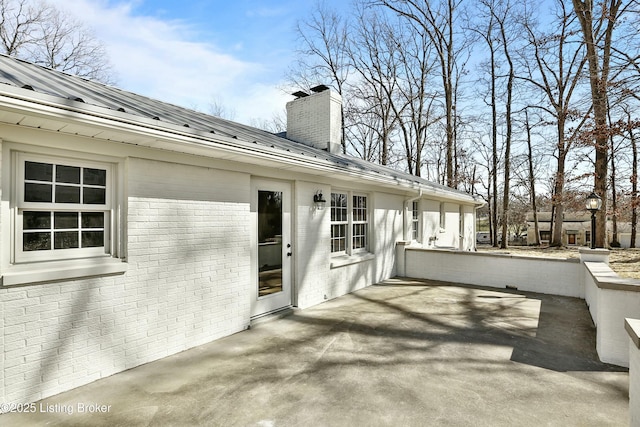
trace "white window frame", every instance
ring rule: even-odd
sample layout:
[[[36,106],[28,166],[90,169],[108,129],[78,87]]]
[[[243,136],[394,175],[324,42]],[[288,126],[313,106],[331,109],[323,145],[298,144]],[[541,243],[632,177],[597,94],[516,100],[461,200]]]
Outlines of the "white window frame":
[[[332,255],[343,255],[348,253],[349,241],[349,196],[348,192],[340,191],[332,191],[330,201],[331,214],[330,218],[331,224],[331,235],[330,250]],[[343,196],[345,203],[346,204],[335,205],[336,196]],[[333,234],[335,229],[343,230],[343,232],[337,234]],[[334,250],[334,244],[339,247],[344,246],[344,249]],[[344,241],[344,245],[340,245],[337,241]]]
[[[419,206],[420,204],[419,200],[413,200],[412,203],[410,213],[411,211],[411,226],[410,230],[411,236],[411,241],[420,242],[420,213]]]
[[[0,224],[3,236],[0,262],[0,272],[2,276],[2,286],[33,284],[95,276],[121,274],[127,271],[126,255],[126,231],[125,227],[126,207],[124,176],[126,160],[106,155],[83,153],[48,147],[6,142],[1,142],[2,151],[2,189],[5,194],[10,194],[6,201],[0,202],[0,209],[4,217],[11,219]],[[100,169],[106,170],[105,204],[90,204],[35,202],[24,202],[24,169],[25,161]],[[104,231],[104,246],[68,249],[53,249],[53,242],[50,250],[23,251],[23,211],[64,212],[103,212],[105,216],[104,227],[94,228],[88,231]],[[81,232],[82,224],[72,230]],[[103,187],[87,184],[83,187]],[[55,225],[50,223],[51,228],[46,230],[52,230]],[[81,192],[84,184],[80,184]]]
[[[334,195],[345,195],[347,203],[346,206],[347,220],[334,221],[331,217],[331,255],[334,256],[364,254],[369,252],[370,238],[370,225],[371,211],[370,202],[371,198],[368,194],[364,193],[335,189],[331,191],[331,207],[332,211],[337,207],[333,205]],[[333,242],[336,238],[345,239],[345,250],[333,251]],[[334,226],[338,226],[343,227],[346,231],[346,236],[334,236]],[[354,198],[363,198],[365,205],[364,209],[356,205]],[[355,228],[364,226],[364,233],[355,235]],[[356,245],[357,239],[363,239],[364,243],[360,245]]]
[[[115,185],[113,177],[113,165],[109,163],[45,156],[27,153],[16,153],[17,165],[16,163],[15,190],[16,197],[15,206],[15,241],[13,245],[14,251],[14,263],[21,263],[39,261],[48,261],[105,256],[110,256],[113,251],[110,243],[114,240],[111,235],[113,210],[112,195]],[[48,202],[25,202],[24,198],[25,176],[25,162],[33,162],[56,165],[106,170],[105,204],[62,203]],[[87,248],[61,249],[54,249],[54,239],[51,240],[52,249],[47,250],[23,251],[23,237],[25,233],[23,226],[23,215],[25,211],[54,212],[102,212],[104,216],[104,246]],[[81,189],[91,186],[80,184],[81,185],[65,184],[65,186],[73,186]],[[52,222],[48,231],[53,232],[55,226]],[[52,187],[58,183],[52,182]],[[80,231],[81,224],[77,224]]]
[[[352,193],[350,200],[352,203],[350,211],[351,215],[350,217],[351,223],[349,228],[351,231],[351,253],[368,252],[369,242],[369,206],[368,197],[366,194],[356,193]],[[356,204],[356,197],[364,201],[364,207],[360,206],[360,202]],[[363,227],[364,232],[360,232],[356,235],[356,227]],[[365,241],[362,243],[355,244],[360,239]]]

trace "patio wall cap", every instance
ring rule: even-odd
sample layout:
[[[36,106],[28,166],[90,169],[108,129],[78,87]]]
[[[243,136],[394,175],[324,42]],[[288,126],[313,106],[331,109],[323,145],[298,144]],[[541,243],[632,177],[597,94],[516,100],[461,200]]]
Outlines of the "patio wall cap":
[[[604,289],[625,291],[636,292],[640,292],[640,280],[620,277],[606,264],[601,262],[584,262],[584,263],[599,289]]]
[[[447,248],[429,248],[410,246],[405,249],[408,250],[415,250],[429,252],[427,251],[441,253],[445,252],[449,253],[453,253],[457,255],[473,256],[496,257],[530,260],[578,263],[581,261],[577,258],[563,258],[547,256],[537,256],[513,254],[508,252],[497,252],[467,251],[455,250]]]
[[[585,254],[604,255],[608,255],[612,252],[610,250],[602,248],[591,249],[589,248],[580,248],[579,251],[580,254]]]
[[[632,341],[639,350],[640,348],[640,320],[638,319],[625,318],[625,328],[630,337]]]

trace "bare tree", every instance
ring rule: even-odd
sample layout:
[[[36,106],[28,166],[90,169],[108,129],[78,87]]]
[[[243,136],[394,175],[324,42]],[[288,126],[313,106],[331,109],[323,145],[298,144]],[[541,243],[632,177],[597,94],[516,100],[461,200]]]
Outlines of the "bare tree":
[[[283,112],[278,113],[274,113],[271,119],[250,119],[250,125],[252,126],[275,134],[283,132],[286,132],[286,110],[281,111]]]
[[[534,170],[534,161],[532,137],[531,133],[532,127],[530,123],[527,109],[525,109],[525,125],[527,138],[528,178],[530,199],[530,203],[533,214],[534,228],[534,244],[539,247],[540,243],[540,234],[538,216],[538,210],[536,196],[537,195],[536,191],[535,182],[536,182]]]
[[[371,106],[365,109],[361,104],[356,108],[350,108],[345,111],[345,117],[349,124],[345,128],[349,151],[353,150],[356,156],[365,160],[383,164],[383,157],[387,163],[389,162],[389,150],[384,155],[385,148],[380,142],[380,129],[385,127],[381,123],[380,117],[375,113],[377,106]]]
[[[497,216],[498,188],[498,122],[497,99],[497,86],[498,82],[497,73],[498,72],[497,59],[498,51],[499,47],[494,32],[496,24],[494,15],[482,9],[481,14],[487,14],[486,19],[480,20],[481,26],[474,29],[486,44],[489,52],[489,61],[486,65],[487,71],[481,75],[484,76],[487,72],[489,76],[487,83],[490,85],[488,104],[491,109],[491,137],[492,155],[489,163],[491,166],[488,171],[491,182],[488,186],[491,190],[488,195],[490,226],[490,239],[493,246],[498,247],[497,229],[498,220]],[[482,3],[484,9],[486,4]]]
[[[579,20],[582,34],[586,47],[586,56],[588,63],[588,72],[593,108],[595,155],[594,184],[594,191],[602,198],[603,204],[596,217],[596,235],[594,236],[596,247],[604,247],[606,242],[607,185],[608,173],[608,149],[609,145],[607,111],[608,107],[608,97],[607,93],[609,82],[610,65],[614,31],[616,24],[626,9],[632,1],[624,5],[622,0],[607,0],[597,4],[595,9],[593,0],[572,0],[575,13]]]
[[[44,20],[50,12],[50,7],[44,3],[41,7],[35,7],[26,0],[0,0],[0,41],[2,44],[3,53],[10,56],[19,56],[25,47],[39,42],[41,36],[38,32],[38,24]]]
[[[513,85],[515,78],[515,68],[509,46],[512,44],[512,34],[508,34],[508,27],[512,12],[512,6],[509,0],[503,2],[497,2],[490,7],[490,12],[495,19],[498,27],[504,57],[507,63],[507,79],[505,109],[506,130],[504,162],[503,201],[502,224],[502,237],[501,248],[506,248],[508,243],[508,236],[510,189],[510,177],[511,149],[513,133],[512,107],[513,105]]]
[[[461,28],[456,27],[461,8],[462,0],[442,0],[435,2],[424,0],[380,0],[377,4],[382,4],[390,10],[407,19],[410,25],[421,30],[417,32],[428,36],[436,52],[444,96],[446,126],[446,184],[450,187],[456,187],[454,170],[455,140],[455,114],[457,97],[455,91],[459,88],[458,81],[464,72],[464,63],[467,57],[467,48],[466,41],[460,37]]]
[[[38,30],[42,36],[41,42],[36,45],[32,45],[27,48],[29,52],[29,59],[36,63],[46,67],[74,74],[92,80],[108,83],[113,83],[111,67],[107,59],[108,55],[103,43],[98,40],[90,29],[86,28],[82,22],[59,9],[51,8],[45,19],[40,21],[38,25]]]
[[[344,86],[350,73],[351,68],[349,58],[349,29],[347,23],[336,11],[329,8],[324,2],[320,0],[309,18],[298,22],[295,29],[298,37],[299,44],[297,61],[289,71],[288,76],[289,83],[298,89],[308,89],[319,84],[331,84],[341,96],[344,95]],[[342,119],[342,144],[343,152],[346,153],[344,104],[345,100],[343,96]]]
[[[365,7],[364,3],[357,3],[356,25],[353,32],[354,41],[349,52],[355,73],[358,77],[358,83],[351,86],[350,91],[356,100],[357,105],[353,105],[351,118],[357,118],[355,124],[359,132],[350,134],[366,138],[358,145],[370,147],[361,154],[367,153],[368,158],[374,150],[379,153],[378,162],[384,165],[388,165],[392,142],[391,138],[399,117],[398,111],[404,108],[395,104],[400,74],[397,58],[403,38],[403,28],[394,25],[378,12]],[[367,124],[372,127],[366,129]],[[373,151],[373,144],[377,146]]]
[[[4,53],[53,69],[77,75],[92,80],[108,84],[114,83],[114,77],[105,47],[83,23],[68,13],[44,1],[35,5],[27,0],[0,0],[0,40]]]
[[[616,158],[619,150],[619,146],[616,146],[614,134],[613,132],[609,132],[610,148],[609,146],[610,154],[610,178],[611,200],[611,211],[612,233],[612,238],[610,244],[611,247],[620,247],[618,228],[618,220],[619,216],[618,205],[618,196],[617,167]],[[611,123],[611,112],[609,108],[607,112],[609,119],[609,123]]]
[[[639,203],[638,192],[638,153],[636,135],[634,132],[634,126],[632,125],[630,116],[629,114],[628,123],[628,129],[632,150],[632,173],[630,179],[632,185],[631,200],[632,211],[631,224],[631,238],[630,247],[635,248],[637,243],[636,238],[638,217],[637,212]]]
[[[427,143],[428,131],[431,126],[441,121],[442,117],[438,112],[438,93],[431,90],[429,82],[434,66],[431,53],[431,43],[426,35],[415,30],[405,42],[399,56],[399,67],[402,71],[402,81],[398,88],[398,94],[400,109],[396,108],[394,112],[398,118],[398,124],[406,155],[409,172],[418,176],[422,176],[424,150]]]
[[[219,99],[214,97],[208,106],[208,113],[214,116],[222,118],[229,120],[234,120],[236,113],[235,109],[230,108],[226,105]]]
[[[567,157],[578,133],[584,124],[584,120],[573,127],[568,135],[568,128],[573,117],[579,116],[576,97],[583,70],[586,62],[583,46],[579,38],[576,43],[574,23],[575,19],[567,8],[565,0],[558,0],[556,14],[553,26],[555,31],[545,32],[528,16],[523,16],[523,29],[528,36],[529,48],[523,51],[522,62],[527,72],[519,78],[543,95],[540,102],[531,103],[530,107],[548,114],[555,124],[557,137],[555,147],[557,163],[554,180],[553,196],[552,201],[553,221],[551,245],[562,246],[562,226],[564,214],[564,194],[566,178],[566,167]]]

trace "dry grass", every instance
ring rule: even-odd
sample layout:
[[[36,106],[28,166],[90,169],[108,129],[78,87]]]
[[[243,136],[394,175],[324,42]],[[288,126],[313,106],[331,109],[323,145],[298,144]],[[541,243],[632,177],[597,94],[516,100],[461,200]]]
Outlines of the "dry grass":
[[[536,247],[514,246],[504,249],[500,249],[478,244],[478,251],[483,251],[501,253],[508,253],[517,255],[540,257],[575,258],[579,258],[579,248],[571,248],[563,247],[559,248],[553,247]],[[610,266],[619,276],[629,278],[640,279],[640,249],[612,249],[610,256]]]

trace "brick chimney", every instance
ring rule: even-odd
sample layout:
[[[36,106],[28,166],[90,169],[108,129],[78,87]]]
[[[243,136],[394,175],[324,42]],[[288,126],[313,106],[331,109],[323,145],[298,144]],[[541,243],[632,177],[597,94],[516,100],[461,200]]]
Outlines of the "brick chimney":
[[[287,114],[287,130],[286,135],[288,139],[333,153],[340,153],[342,149],[341,141],[342,131],[341,96],[330,90],[327,86],[321,85],[311,89],[311,94],[300,91],[293,94],[297,98],[286,104]]]

